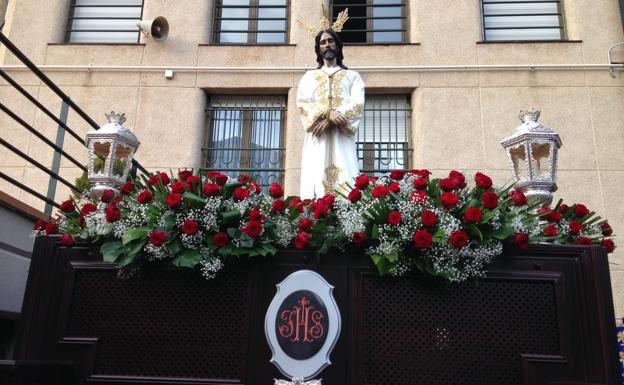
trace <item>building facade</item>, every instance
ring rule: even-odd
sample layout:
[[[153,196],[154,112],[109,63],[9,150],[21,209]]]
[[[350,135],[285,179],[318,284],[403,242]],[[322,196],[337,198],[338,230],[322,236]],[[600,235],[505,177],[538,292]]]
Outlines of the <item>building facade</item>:
[[[471,173],[484,170],[498,185],[511,181],[510,166],[499,142],[519,125],[518,110],[533,106],[542,110],[541,121],[558,132],[563,140],[558,169],[558,197],[570,203],[582,202],[609,220],[616,233],[624,232],[624,151],[624,73],[616,67],[611,73],[607,67],[609,48],[624,40],[621,9],[617,0],[359,0],[188,0],[177,2],[162,0],[12,0],[0,2],[6,21],[1,31],[81,107],[103,125],[105,112],[112,110],[126,113],[126,124],[142,142],[136,157],[150,171],[184,168],[210,168],[257,175],[263,182],[282,181],[288,194],[299,193],[301,148],[304,135],[295,103],[298,82],[306,68],[316,68],[313,38],[297,26],[297,19],[317,24],[322,3],[334,16],[348,5],[351,18],[343,30],[345,64],[361,73],[366,84],[365,118],[357,138],[361,169],[374,174],[397,168],[427,168],[440,177],[453,168]],[[59,126],[3,81],[0,85],[1,102],[54,142]],[[0,53],[2,67],[42,104],[60,115],[61,101],[2,46]],[[53,153],[48,146],[4,114],[0,116],[1,137],[43,164],[52,164]],[[46,195],[49,176],[0,146],[0,171]],[[624,317],[624,246],[609,257],[616,314]],[[168,38],[162,43],[140,34],[135,22],[164,15],[170,26]],[[42,211],[43,202],[0,178],[0,190]],[[73,156],[86,163],[86,150],[67,135],[62,146]],[[66,124],[82,136],[91,129],[80,117],[70,111]],[[83,172],[65,159],[61,160],[60,175],[72,181]],[[612,62],[624,62],[624,45],[611,50]],[[70,190],[59,184],[54,200],[63,201]]]

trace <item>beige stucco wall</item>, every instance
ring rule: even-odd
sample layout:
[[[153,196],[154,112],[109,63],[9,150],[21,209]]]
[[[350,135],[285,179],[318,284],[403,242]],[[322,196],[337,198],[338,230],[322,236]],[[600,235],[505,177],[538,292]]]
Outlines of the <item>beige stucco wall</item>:
[[[609,219],[616,233],[624,234],[624,124],[624,73],[618,71],[612,78],[607,70],[560,70],[450,71],[362,71],[369,92],[398,92],[411,94],[413,167],[432,169],[437,177],[452,169],[487,171],[500,185],[510,180],[508,164],[499,142],[519,124],[517,114],[520,109],[534,105],[542,110],[541,121],[559,131],[563,141],[559,164],[559,196],[570,202],[583,202]],[[150,170],[201,166],[200,152],[206,123],[205,109],[208,93],[281,93],[288,97],[287,128],[285,135],[285,186],[288,193],[298,193],[300,149],[303,137],[294,102],[301,71],[284,71],[271,73],[176,71],[174,79],[166,79],[162,71],[45,71],[68,95],[100,123],[104,121],[103,113],[112,110],[126,112],[127,124],[143,142],[136,158]],[[224,66],[315,67],[312,39],[295,26],[295,19],[315,19],[319,8],[317,1],[291,0],[289,44],[276,46],[209,46],[212,23],[213,1],[200,0],[173,1],[145,0],[144,18],[164,15],[172,28],[168,40],[162,44],[143,38],[140,45],[62,45],[68,9],[68,0],[22,0],[9,2],[3,32],[38,65]],[[568,42],[481,44],[480,0],[408,0],[409,44],[400,45],[345,47],[346,64],[353,67],[379,65],[578,64],[606,63],[608,46],[624,40],[617,0],[564,0]],[[56,138],[57,125],[5,83],[0,81],[0,100],[52,141]],[[50,149],[7,116],[0,113],[1,137],[48,166],[53,158]],[[0,146],[0,171],[46,194],[48,176]],[[62,103],[39,80],[24,71],[6,70],[51,111],[58,114]],[[610,258],[616,315],[624,316],[624,243]],[[0,179],[0,189],[40,209],[40,201]],[[86,162],[85,150],[66,134],[65,149],[82,162]],[[68,124],[82,136],[91,128],[71,111]],[[62,160],[61,175],[71,180],[81,173],[72,163]],[[17,59],[0,47],[0,59],[4,65],[18,64]],[[615,58],[624,61],[624,46],[615,51]],[[69,192],[59,184],[57,201]]]

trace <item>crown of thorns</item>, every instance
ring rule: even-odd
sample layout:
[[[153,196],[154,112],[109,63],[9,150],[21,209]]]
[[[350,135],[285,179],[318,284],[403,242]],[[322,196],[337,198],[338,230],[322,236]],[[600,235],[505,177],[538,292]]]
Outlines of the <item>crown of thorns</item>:
[[[345,23],[348,18],[348,8],[338,14],[336,21],[330,25],[330,20],[331,18],[326,11],[324,6],[322,3],[321,8],[321,16],[319,26],[315,27],[311,25],[304,21],[298,19],[297,22],[298,26],[307,32],[310,36],[315,37],[319,32],[327,29],[331,29],[336,32],[341,32]]]

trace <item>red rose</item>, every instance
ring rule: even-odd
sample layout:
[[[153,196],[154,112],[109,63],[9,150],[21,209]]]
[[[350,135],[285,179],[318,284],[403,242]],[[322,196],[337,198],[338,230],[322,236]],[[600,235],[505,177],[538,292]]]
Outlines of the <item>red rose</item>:
[[[401,213],[398,211],[393,211],[389,213],[387,217],[387,222],[392,225],[398,225],[401,221],[402,220]]]
[[[65,200],[67,201],[62,202],[59,209],[65,213],[70,213],[74,211],[75,210],[75,206],[73,201],[71,200]]]
[[[183,194],[186,190],[186,186],[184,182],[176,182],[171,185],[171,190],[176,193],[179,194]]]
[[[391,180],[392,179],[398,181],[403,179],[405,172],[404,170],[392,170],[390,173]]]
[[[280,213],[284,211],[286,207],[284,201],[279,199],[277,199],[272,202],[272,212],[275,213]]]
[[[151,175],[148,179],[148,183],[151,185],[155,185],[160,179],[159,174],[155,174],[157,175]]]
[[[388,191],[394,193],[398,193],[400,190],[400,186],[399,182],[393,182],[387,187],[388,189]]]
[[[303,219],[300,219],[298,224],[300,232],[301,231],[306,232],[310,232],[314,224],[315,223],[311,220],[306,218],[301,218]]]
[[[216,176],[220,174],[219,172],[215,171],[208,171],[206,175],[207,175],[208,178],[214,180]]]
[[[553,224],[550,224],[544,228],[544,235],[550,237],[555,237],[558,235],[558,231],[557,224],[555,223],[551,223]]]
[[[565,204],[561,204],[559,207],[559,212],[564,215],[565,215],[567,211],[569,208],[569,206]]]
[[[217,196],[221,193],[220,192],[221,187],[217,184],[213,183],[208,183],[203,186],[202,190],[202,194],[205,196],[212,197]]]
[[[188,235],[192,235],[198,232],[199,230],[199,223],[193,220],[187,220],[183,223],[182,227],[182,231],[183,233]]]
[[[136,199],[138,203],[144,204],[148,203],[152,200],[153,194],[148,190],[143,190],[137,197]]]
[[[97,207],[93,204],[89,203],[87,203],[81,208],[80,213],[80,217],[83,218],[89,214],[97,211]]]
[[[222,186],[223,184],[224,186],[228,179],[228,176],[220,173],[217,173],[214,177],[214,181],[215,179],[216,183]]]
[[[65,247],[70,247],[74,246],[76,242],[75,241],[71,234],[63,234],[60,239],[62,243]]]
[[[387,196],[389,193],[388,187],[380,185],[376,185],[373,189],[372,191],[372,195],[374,198],[378,198],[387,197]]]
[[[483,194],[482,201],[484,208],[492,210],[496,208],[499,202],[497,194],[493,192],[489,191]]]
[[[284,195],[284,191],[281,185],[277,183],[272,183],[269,188],[269,195],[273,197],[274,198],[280,198]]]
[[[477,186],[481,188],[486,190],[491,188],[493,183],[491,178],[484,174],[478,171],[475,175],[475,181]]]
[[[613,233],[613,231],[610,225],[606,222],[605,222],[601,224],[601,228],[603,236],[611,236]]]
[[[122,187],[120,191],[120,194],[126,196],[124,195],[128,195],[132,192],[135,191],[135,185],[131,182],[126,182]]]
[[[171,193],[166,197],[165,201],[169,208],[174,208],[179,206],[182,202],[182,195],[175,193]]]
[[[255,191],[256,194],[260,194],[262,189],[260,184],[254,183],[250,183],[248,189],[251,191]]]
[[[225,247],[229,242],[229,238],[227,234],[222,231],[217,233],[212,236],[212,244],[219,248]]]
[[[183,170],[178,172],[178,179],[181,181],[187,181],[188,178],[192,176],[192,171],[187,170]]]
[[[295,207],[297,205],[302,202],[301,198],[297,197],[295,197],[295,198],[291,200],[288,207],[291,208]]]
[[[162,183],[166,186],[167,185],[170,183],[170,179],[167,173],[163,172],[161,172],[160,175],[160,179]]]
[[[546,206],[548,207],[543,207],[537,210],[537,213],[544,214],[546,214],[541,216],[540,217],[540,218],[552,223],[559,222],[562,218],[562,214],[558,211],[552,211],[551,207]]]
[[[428,178],[431,173],[429,170],[425,169],[419,169],[421,170],[415,169],[413,169],[409,172],[420,177],[424,178]]]
[[[330,205],[326,200],[322,199],[320,199],[314,203],[314,207],[313,209],[311,204],[310,206],[313,211],[314,215],[313,215],[315,220],[316,219],[323,218],[327,216],[331,207],[331,203]]]
[[[593,243],[591,239],[587,237],[581,236],[583,237],[579,237],[575,242],[576,245],[592,245]]]
[[[186,179],[186,183],[192,186],[199,184],[201,182],[201,178],[197,175],[192,175]]]
[[[457,183],[454,179],[449,178],[445,178],[440,180],[440,188],[444,191],[451,191],[459,187]]]
[[[47,223],[45,221],[41,220],[37,220],[34,225],[33,228],[33,230],[39,231],[43,231],[44,230]]]
[[[437,216],[433,211],[429,210],[423,210],[421,214],[421,221],[424,226],[432,226],[437,223]]]
[[[235,201],[242,201],[249,197],[249,192],[245,189],[243,187],[239,187],[237,188],[236,188],[233,194],[233,197]]]
[[[362,244],[366,239],[366,234],[363,232],[354,232],[352,235],[352,243],[357,244]]]
[[[295,236],[294,241],[295,247],[298,249],[302,249],[306,247],[307,247],[310,242],[311,238],[310,234],[303,232],[301,232]]]
[[[578,235],[584,228],[583,224],[577,221],[576,221],[573,220],[568,223],[569,229],[570,234],[574,235]]]
[[[355,178],[355,187],[361,190],[362,190],[366,189],[369,185],[369,181],[368,177],[365,174],[361,174]]]
[[[167,233],[163,231],[157,230],[156,231],[152,231],[149,235],[149,242],[153,245],[157,247],[161,247],[166,241],[168,237]]]
[[[441,195],[440,199],[442,204],[446,209],[450,209],[454,207],[455,207],[459,200],[457,195],[456,195],[452,192],[446,192]]]
[[[466,187],[465,176],[461,173],[455,170],[453,170],[449,172],[449,178],[454,180],[459,188],[463,188]]]
[[[370,178],[369,181],[371,184],[375,184],[377,181],[378,179],[379,178],[374,176]]]
[[[515,206],[523,206],[527,204],[528,202],[526,197],[522,191],[516,190],[514,190],[510,192],[510,196],[512,201]]]
[[[358,189],[353,189],[348,195],[348,199],[353,203],[354,203],[360,200],[362,196],[362,194],[360,190]]]
[[[411,202],[416,204],[420,204],[424,203],[428,199],[428,195],[425,191],[421,190],[417,190],[411,194],[410,199]]]
[[[413,180],[413,185],[415,189],[420,190],[426,189],[428,185],[428,180],[425,178],[419,177],[421,178],[418,178]]]
[[[114,222],[120,219],[121,214],[120,209],[116,207],[117,206],[112,204],[108,206],[107,205],[105,212],[106,222],[110,223]]]
[[[466,247],[468,244],[468,240],[469,240],[468,236],[464,231],[460,230],[459,230],[452,233],[449,239],[449,241],[452,247],[458,249]]]
[[[609,253],[612,253],[616,247],[614,243],[611,239],[604,239],[603,241],[602,239],[601,246],[602,246],[607,249],[608,254]]]
[[[49,235],[57,233],[59,227],[57,223],[53,222],[47,222],[44,229],[46,235]]]
[[[425,249],[431,246],[433,242],[432,239],[432,235],[426,230],[419,230],[414,232],[413,238],[413,242],[416,247],[420,249]]]
[[[574,205],[574,214],[578,217],[580,218],[585,216],[589,214],[590,212],[588,208],[585,205],[578,203]]]
[[[330,208],[332,207],[335,201],[335,196],[331,194],[328,194],[321,198],[326,204],[330,206]]]
[[[512,236],[512,242],[518,247],[523,250],[528,248],[529,242],[528,244],[529,235],[524,233],[517,233]]]
[[[245,234],[253,238],[255,238],[259,236],[262,231],[262,223],[257,221],[252,221],[247,222],[247,225],[242,228],[241,231]]]
[[[251,179],[248,175],[239,175],[238,180],[240,183],[244,184],[248,183]]]
[[[250,220],[254,221],[258,221],[260,222],[264,221],[265,217],[264,216],[259,209],[254,207],[250,211],[249,217],[250,215]]]
[[[105,203],[109,203],[115,196],[115,195],[114,191],[110,189],[106,189],[103,193],[101,197],[101,201]]]
[[[475,207],[468,207],[464,215],[464,219],[466,222],[477,223],[482,220],[482,213],[480,209]]]

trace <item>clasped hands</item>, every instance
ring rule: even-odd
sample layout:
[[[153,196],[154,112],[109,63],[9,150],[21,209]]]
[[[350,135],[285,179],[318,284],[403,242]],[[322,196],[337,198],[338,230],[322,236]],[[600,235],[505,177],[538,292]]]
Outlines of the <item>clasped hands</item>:
[[[308,131],[312,133],[315,137],[319,138],[327,131],[333,128],[338,129],[341,133],[346,134],[351,134],[351,131],[347,127],[348,121],[345,115],[338,111],[332,109],[324,116],[320,117],[316,122],[312,124]]]

